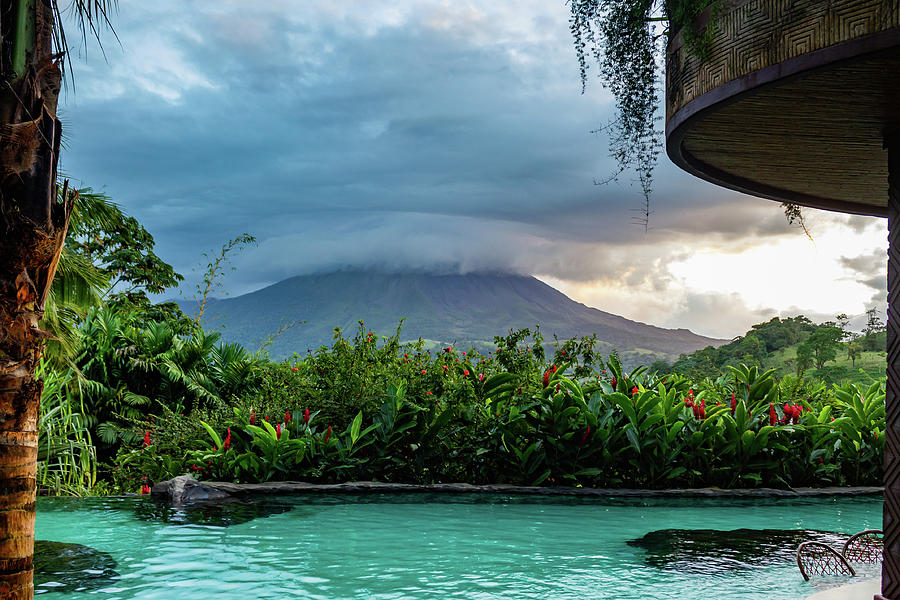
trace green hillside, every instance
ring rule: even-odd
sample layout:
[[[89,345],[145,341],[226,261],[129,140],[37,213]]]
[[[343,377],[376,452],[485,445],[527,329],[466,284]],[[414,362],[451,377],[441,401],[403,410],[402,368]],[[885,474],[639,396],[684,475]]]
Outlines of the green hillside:
[[[757,365],[764,369],[775,368],[777,376],[794,375],[829,383],[849,382],[863,383],[886,376],[886,336],[883,325],[874,316],[862,333],[849,332],[838,322],[814,323],[802,315],[783,319],[777,318],[755,325],[746,334],[718,347],[709,347],[682,356],[671,366],[658,363],[653,366],[658,370],[668,370],[695,377],[717,377],[725,366],[741,364]]]
[[[539,327],[546,340],[596,335],[599,341],[598,350],[605,355],[615,349],[627,365],[648,364],[656,360],[673,361],[682,353],[726,342],[695,334],[685,329],[666,329],[637,322],[583,305],[533,277],[507,274],[487,274],[445,275],[414,273],[393,274],[367,270],[347,270],[325,274],[294,277],[244,296],[211,302],[203,319],[203,326],[220,330],[225,340],[239,342],[252,351],[260,347],[274,334],[287,325],[294,324],[272,340],[266,347],[274,359],[304,353],[331,344],[335,327],[354,331],[360,320],[380,334],[393,334],[402,318],[401,340],[424,338],[434,346],[448,345],[493,350],[493,336],[506,334],[508,330]],[[181,303],[186,313],[196,315],[196,307],[190,303]]]

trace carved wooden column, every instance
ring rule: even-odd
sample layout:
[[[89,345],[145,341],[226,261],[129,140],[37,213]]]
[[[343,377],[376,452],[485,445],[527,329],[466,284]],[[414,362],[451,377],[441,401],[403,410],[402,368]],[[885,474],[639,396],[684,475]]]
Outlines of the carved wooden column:
[[[888,599],[900,599],[900,132],[895,132],[885,138],[885,146],[888,150],[888,237],[889,241],[888,258],[887,369],[886,418],[884,517],[885,551],[882,575],[882,596]]]

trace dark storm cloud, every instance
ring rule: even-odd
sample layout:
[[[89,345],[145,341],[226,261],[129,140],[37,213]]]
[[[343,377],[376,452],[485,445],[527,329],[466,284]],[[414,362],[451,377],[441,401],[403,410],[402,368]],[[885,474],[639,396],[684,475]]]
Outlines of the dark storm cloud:
[[[600,280],[624,269],[628,258],[608,256],[611,247],[658,248],[660,253],[701,240],[753,240],[787,232],[777,205],[704,185],[662,160],[653,201],[652,231],[627,225],[640,200],[637,188],[628,184],[592,185],[613,170],[603,137],[589,133],[610,117],[610,105],[596,81],[582,97],[564,4],[536,2],[506,9],[489,4],[382,6],[367,15],[370,4],[355,5],[359,12],[321,3],[271,2],[248,15],[244,2],[162,3],[123,3],[117,29],[126,53],[108,44],[108,66],[96,51],[77,68],[77,92],[65,109],[70,144],[62,165],[71,175],[108,192],[146,225],[157,238],[160,253],[187,274],[202,253],[245,231],[256,234],[261,244],[242,255],[232,291],[244,291],[291,275],[349,265],[452,270],[506,270],[546,274],[570,280]],[[629,277],[665,277],[634,268]]]
[[[886,297],[887,291],[886,255],[885,249],[878,249],[869,254],[855,257],[841,257],[840,262],[846,268],[854,272],[853,279],[875,290],[870,302],[883,303]]]

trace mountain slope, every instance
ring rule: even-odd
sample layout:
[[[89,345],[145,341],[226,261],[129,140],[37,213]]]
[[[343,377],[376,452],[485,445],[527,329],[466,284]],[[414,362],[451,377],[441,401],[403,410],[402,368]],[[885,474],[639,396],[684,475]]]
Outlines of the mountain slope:
[[[249,294],[209,303],[203,325],[222,331],[224,340],[241,342],[252,351],[287,323],[305,321],[276,337],[268,349],[275,359],[331,343],[334,326],[351,333],[360,319],[380,334],[393,333],[401,318],[405,318],[401,339],[407,340],[419,338],[462,345],[491,341],[494,335],[504,335],[511,329],[540,326],[546,340],[555,335],[562,339],[596,333],[600,340],[622,351],[644,351],[650,361],[656,358],[672,359],[678,355],[711,345],[718,346],[725,341],[699,336],[685,329],[664,329],[633,321],[580,304],[533,277],[504,274],[435,275],[427,274],[390,274],[373,271],[340,271],[327,274],[294,277]],[[196,314],[194,303],[181,302],[186,313]]]

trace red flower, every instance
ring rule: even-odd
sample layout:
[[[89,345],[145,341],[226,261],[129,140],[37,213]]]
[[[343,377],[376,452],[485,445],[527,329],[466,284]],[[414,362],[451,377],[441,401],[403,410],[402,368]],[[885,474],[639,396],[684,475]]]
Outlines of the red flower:
[[[770,403],[769,420],[771,426],[775,425],[777,421],[777,417],[776,410],[773,403]]]
[[[277,423],[275,428],[276,430],[276,439],[279,439],[280,441],[281,433],[281,425]]]
[[[465,376],[463,377],[468,377],[470,373],[469,372],[468,370],[464,370],[463,375]]]
[[[445,372],[447,371],[448,367],[449,366],[445,365],[442,367]]]
[[[284,421],[286,424],[292,422],[292,417],[289,411],[286,411]]]
[[[151,445],[150,435],[150,431],[148,429],[145,433],[143,441],[143,447],[145,448]]]
[[[292,367],[292,371],[295,372],[299,371],[298,370],[298,367]]]
[[[579,446],[579,447],[583,447],[591,431],[590,427],[588,426],[580,441]]]
[[[332,432],[332,427],[330,426],[328,426],[325,438],[324,437],[324,442],[327,443],[329,439]]]
[[[550,376],[556,372],[556,366],[554,365],[544,373],[542,381],[543,388],[546,388],[549,384]]]
[[[264,420],[268,422],[270,419],[268,415],[264,417]]]
[[[694,417],[698,419],[700,419],[700,408],[699,406],[692,403],[690,405],[692,409]]]
[[[614,377],[613,377],[610,383],[613,389],[615,390],[617,386],[617,379]]]
[[[426,374],[426,370],[424,369],[422,369],[421,372],[422,375],[425,375]]]
[[[229,427],[227,430],[227,434],[225,440],[224,439],[222,448],[227,451],[230,447],[231,441],[231,432]]]
[[[705,419],[705,399],[701,399],[699,410],[700,419],[702,420]]]
[[[736,397],[734,393],[732,393],[731,396],[731,402],[730,406],[732,415],[734,415],[734,414],[736,410]]]
[[[637,386],[634,386],[632,390],[632,395],[634,395],[638,393],[638,391],[639,391]]]
[[[255,425],[256,420],[255,415],[256,414],[252,411],[251,411],[249,419],[249,423],[252,425]]]
[[[308,408],[307,407],[304,411],[303,419],[305,424],[309,424],[308,423],[310,419],[310,412]]]
[[[432,395],[432,393],[433,392],[429,391],[428,390],[427,395],[431,396],[429,395]]]
[[[151,490],[150,486],[147,483],[143,484],[141,488],[140,493],[142,495],[150,494]]]

